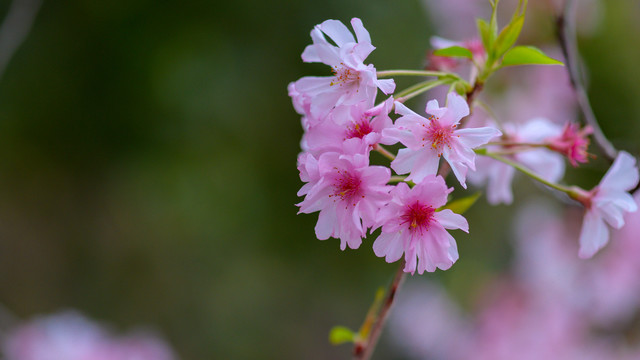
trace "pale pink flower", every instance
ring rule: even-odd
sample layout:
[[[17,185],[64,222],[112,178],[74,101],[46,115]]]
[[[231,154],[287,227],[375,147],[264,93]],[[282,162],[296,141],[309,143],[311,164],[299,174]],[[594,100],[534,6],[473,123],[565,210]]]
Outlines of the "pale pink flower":
[[[592,265],[589,274],[590,283],[588,284],[592,300],[589,304],[589,314],[598,324],[609,325],[629,321],[640,306],[640,261],[640,243],[638,235],[640,231],[640,212],[625,214],[625,226],[618,230],[612,232],[612,242],[603,253],[596,258],[586,263]],[[636,192],[633,196],[637,206],[640,203],[640,192]]]
[[[399,141],[407,147],[399,151],[395,160],[391,163],[391,167],[399,174],[411,173],[406,179],[419,182],[428,175],[436,174],[441,156],[445,158],[461,185],[466,188],[465,182],[468,169],[475,170],[475,153],[472,149],[487,143],[492,138],[501,135],[501,131],[490,127],[457,129],[460,120],[469,114],[469,109],[467,103],[461,96],[452,92],[447,95],[448,107],[439,108],[437,100],[429,101],[426,108],[426,113],[433,115],[428,118],[422,117],[400,103],[396,101],[396,112],[402,116],[396,120],[394,128],[383,130],[383,135],[391,139]]]
[[[343,147],[343,143],[351,139],[355,139],[364,145],[371,147],[379,143],[385,144],[390,142],[382,137],[382,130],[394,126],[389,114],[393,105],[393,99],[392,97],[375,107],[367,108],[367,100],[351,106],[342,106],[338,108],[327,117],[325,121],[311,127],[305,132],[303,141],[306,145],[306,150],[316,155],[330,151],[340,152]]]
[[[175,356],[167,345],[156,337],[141,334],[123,337],[115,337],[98,325],[75,312],[68,312],[40,318],[21,325],[10,332],[3,344],[3,352],[8,360],[174,360]]]
[[[594,132],[592,126],[586,126],[580,130],[578,125],[570,122],[566,124],[561,135],[553,138],[547,139],[546,143],[550,149],[564,155],[574,167],[578,167],[578,163],[586,163],[588,160],[589,154],[587,150],[589,143],[588,135]]]
[[[624,212],[636,212],[637,205],[633,198],[628,192],[636,186],[639,180],[638,168],[636,164],[636,159],[627,152],[620,151],[613,164],[601,181],[599,185],[589,192],[577,188],[574,198],[585,205],[586,210],[579,241],[580,245],[579,258],[590,258],[609,241],[609,231],[606,224],[619,230],[624,224]]]
[[[590,257],[608,242],[609,233],[605,222],[611,226],[618,229],[624,225],[624,212],[633,212],[637,210],[637,206],[633,198],[627,191],[631,190],[638,182],[638,171],[635,158],[625,152],[620,152],[613,165],[607,172],[598,186],[588,193],[582,193],[578,198],[587,208],[580,238],[580,257]]]
[[[344,105],[351,105],[366,99],[374,99],[379,87],[386,95],[392,93],[395,88],[395,82],[391,79],[378,80],[375,67],[370,64],[366,66],[363,62],[366,58],[375,48],[371,43],[370,35],[358,17],[350,20],[358,41],[341,21],[333,20],[327,20],[313,29],[311,33],[313,44],[306,47],[301,58],[306,62],[321,62],[330,66],[335,76],[325,77],[303,77],[294,83],[296,96],[303,96],[302,100],[294,98],[294,103],[303,103],[307,99],[310,103],[310,113],[314,118],[323,119],[335,106]],[[325,38],[325,34],[336,44],[334,45]]]
[[[298,162],[302,181],[309,181],[309,184],[305,184],[298,194],[306,194],[305,200],[298,204],[300,213],[320,212],[315,232],[318,239],[325,240],[330,237],[339,238],[341,242],[340,246],[343,251],[347,245],[354,250],[359,247],[368,227],[373,226],[378,210],[388,202],[390,198],[389,192],[392,187],[386,185],[390,178],[390,169],[380,166],[369,166],[369,156],[368,149],[363,152],[358,142],[350,141],[345,144],[345,148],[341,153],[335,152],[325,152],[317,160],[311,155],[301,155]]]
[[[521,359],[526,360],[551,359],[584,359],[578,355],[581,348],[588,344],[584,322],[578,314],[561,302],[556,302],[554,297],[522,287],[517,282],[507,279],[487,288],[485,303],[478,315],[474,329],[475,333],[472,339],[462,346],[467,352],[458,359],[497,360]]]
[[[466,343],[471,332],[471,325],[454,299],[437,282],[422,278],[418,279],[409,278],[396,296],[394,308],[389,317],[389,334],[397,345],[397,350],[412,355],[410,359],[424,359],[437,360],[454,359],[456,350],[460,348],[460,344]]]
[[[440,211],[435,210],[446,204],[447,196],[454,188],[448,189],[442,177],[433,175],[427,177],[410,189],[406,183],[400,183],[391,192],[393,198],[390,203],[379,211],[378,218],[378,226],[382,226],[382,231],[373,244],[373,250],[377,256],[386,258],[389,263],[399,260],[404,252],[406,264],[403,271],[414,273],[417,268],[419,275],[425,271],[432,272],[439,268],[443,270],[449,269],[459,257],[455,240],[445,229],[461,229],[468,233],[468,224],[465,218],[447,209]]]
[[[514,168],[499,161],[486,157],[481,157],[477,162],[477,171],[470,174],[469,181],[475,185],[487,184],[487,199],[489,203],[494,205],[502,203],[509,204],[514,200],[511,185],[515,172]],[[540,147],[527,149],[525,151],[503,156],[523,165],[547,181],[556,182],[561,179],[565,171],[565,165],[562,156],[545,148]],[[528,143],[541,144],[548,138],[561,135],[562,129],[557,125],[545,118],[535,118],[522,125],[509,123],[502,125],[504,132],[501,138],[495,138],[494,141],[501,141],[505,143]],[[498,152],[514,150],[517,146],[490,145],[487,150],[491,152]]]

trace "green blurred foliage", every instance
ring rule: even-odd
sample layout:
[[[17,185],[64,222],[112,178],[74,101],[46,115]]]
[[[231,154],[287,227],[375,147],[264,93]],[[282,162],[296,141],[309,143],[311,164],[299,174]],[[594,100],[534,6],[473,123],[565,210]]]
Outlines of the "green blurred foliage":
[[[300,56],[313,26],[331,17],[346,22],[353,16],[361,17],[378,49],[368,59],[379,69],[422,68],[431,30],[423,5],[416,1],[239,1],[84,1],[50,2],[45,0],[30,34],[15,55],[0,82],[0,302],[22,319],[71,307],[124,331],[142,323],[158,330],[184,359],[238,358],[283,359],[348,358],[349,349],[328,345],[328,330],[337,323],[358,329],[376,289],[390,281],[396,267],[374,256],[369,238],[359,251],[339,251],[337,240],[316,241],[313,231],[317,215],[296,215],[297,191],[301,185],[295,165],[302,128],[287,96],[286,85],[302,76],[329,74],[323,66],[302,63]],[[638,61],[638,24],[625,11],[626,1],[611,1],[601,31],[580,43],[591,71],[591,93],[597,115],[607,119],[603,127],[615,142],[637,152],[638,122],[624,122],[633,128],[617,126],[616,119],[640,116]],[[510,208],[502,206],[486,210],[482,199],[467,213],[473,234],[458,234],[461,259],[449,272],[430,275],[439,279],[468,307],[486,280],[506,266],[510,255],[508,243]],[[524,183],[516,198],[541,194]],[[10,4],[4,1],[0,8],[3,16]],[[383,343],[379,350],[381,359],[387,350]],[[399,89],[411,82],[401,78]]]

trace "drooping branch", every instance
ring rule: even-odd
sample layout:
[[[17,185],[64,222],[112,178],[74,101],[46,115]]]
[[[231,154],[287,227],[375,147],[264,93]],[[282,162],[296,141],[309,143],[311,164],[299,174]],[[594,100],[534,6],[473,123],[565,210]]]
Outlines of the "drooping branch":
[[[557,30],[557,36],[565,58],[570,81],[576,95],[577,101],[586,123],[592,127],[594,131],[593,135],[596,143],[604,153],[607,158],[612,161],[616,158],[617,151],[610,141],[606,137],[602,131],[590,104],[583,82],[583,76],[581,71],[575,31],[575,10],[576,2],[573,0],[566,0],[565,6],[563,12],[559,13],[556,18]]]

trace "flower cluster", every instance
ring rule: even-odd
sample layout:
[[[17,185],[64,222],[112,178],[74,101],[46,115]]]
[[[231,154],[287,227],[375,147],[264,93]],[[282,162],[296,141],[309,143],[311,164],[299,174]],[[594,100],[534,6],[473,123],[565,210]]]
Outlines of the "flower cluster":
[[[494,116],[487,118],[472,116],[474,98],[492,72],[501,66],[529,64],[528,60],[518,64],[523,55],[509,59],[509,46],[491,43],[487,39],[455,42],[439,38],[431,39],[438,50],[429,59],[456,57],[456,66],[431,67],[425,71],[378,71],[364,61],[375,48],[360,19],[354,18],[351,22],[355,37],[341,21],[327,20],[311,31],[312,44],[306,47],[302,55],[304,62],[320,62],[330,66],[333,75],[325,77],[304,77],[288,85],[294,108],[302,117],[303,134],[298,164],[301,179],[305,184],[297,194],[305,198],[298,204],[300,213],[319,212],[315,232],[318,239],[338,238],[341,250],[359,248],[367,234],[381,229],[372,246],[375,254],[393,263],[404,257],[404,272],[420,273],[449,269],[458,258],[457,244],[447,230],[458,229],[468,232],[469,227],[465,218],[447,208],[448,195],[454,190],[444,180],[451,171],[462,188],[467,189],[467,178],[476,186],[487,185],[487,199],[490,204],[512,203],[511,183],[517,169],[549,187],[563,192],[584,205],[586,213],[580,241],[579,257],[592,257],[608,240],[608,225],[619,229],[624,223],[623,214],[637,210],[628,192],[638,183],[638,170],[631,155],[621,152],[602,182],[590,191],[558,184],[565,174],[565,160],[575,167],[593,157],[587,150],[592,127],[581,127],[565,118],[550,120],[539,116],[525,122],[502,123]],[[435,99],[427,102],[424,115],[415,112],[404,104],[406,100],[438,85],[449,85],[444,107]],[[436,76],[436,80],[423,82],[395,94],[394,79],[378,79],[391,75],[411,75]],[[390,160],[389,166],[371,165],[371,153],[378,153]],[[469,82],[450,70],[459,65],[470,67]],[[539,52],[534,59],[542,64],[562,64]],[[524,8],[519,6],[511,25],[523,20]],[[388,97],[376,105],[378,89]],[[395,154],[386,149],[387,144],[398,150]],[[518,50],[526,55],[529,48]]]
[[[304,50],[301,58],[307,62],[321,62],[330,66],[334,76],[324,77],[305,77],[289,85],[288,89],[296,111],[301,114],[304,132],[302,143],[303,152],[298,156],[298,167],[302,181],[306,183],[297,194],[305,198],[299,205],[301,213],[320,212],[315,230],[318,239],[339,238],[341,248],[358,249],[368,232],[381,228],[380,234],[373,244],[374,253],[392,263],[405,256],[405,272],[433,272],[436,268],[447,269],[458,259],[457,243],[445,229],[459,229],[468,232],[468,223],[462,216],[444,208],[448,195],[454,189],[447,186],[443,177],[437,175],[441,156],[447,162],[460,183],[464,188],[467,171],[475,171],[475,148],[502,134],[497,129],[489,127],[475,128],[461,128],[460,121],[469,114],[469,106],[463,97],[454,92],[447,94],[447,106],[441,108],[436,100],[429,101],[426,108],[427,117],[416,114],[392,96],[376,105],[375,101],[378,89],[388,96],[396,89],[392,79],[378,79],[374,65],[363,63],[373,49],[369,34],[358,18],[351,21],[356,37],[352,35],[344,24],[335,20],[328,20],[317,26],[311,32],[313,43]],[[380,152],[393,160],[389,167],[369,164],[371,152]],[[381,146],[397,144],[405,145],[395,156]],[[393,121],[390,114],[394,108],[400,117]],[[409,175],[392,179],[391,168],[398,175]]]

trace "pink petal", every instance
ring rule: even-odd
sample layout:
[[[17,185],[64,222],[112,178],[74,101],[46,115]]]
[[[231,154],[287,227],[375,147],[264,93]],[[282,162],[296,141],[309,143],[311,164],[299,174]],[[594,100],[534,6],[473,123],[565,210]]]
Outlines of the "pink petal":
[[[466,183],[466,176],[468,169],[467,165],[460,161],[457,161],[454,159],[451,159],[452,155],[455,158],[455,153],[451,153],[445,150],[443,156],[449,164],[455,176],[458,180],[462,187],[465,189],[467,188]]]
[[[435,213],[434,216],[439,223],[446,229],[460,229],[468,233],[469,232],[469,228],[467,220],[461,215],[454,213],[450,209],[445,209]]]
[[[349,30],[341,21],[335,20],[327,20],[318,26],[320,29],[335,42],[338,47],[342,47],[345,43],[355,43],[355,40],[352,34]]]
[[[371,43],[371,40],[369,32],[364,28],[362,21],[358,18],[352,18],[351,20],[351,24],[353,28],[357,38],[358,43]]]
[[[445,270],[449,269],[453,264],[455,260],[450,257],[453,254],[457,255],[457,251],[451,254],[449,253],[449,249],[451,246],[451,235],[446,232],[442,227],[436,226],[432,226],[429,230],[417,244],[418,266],[418,273],[421,274],[425,271],[430,272],[434,272],[438,268]]]
[[[619,229],[625,224],[624,217],[624,210],[615,203],[608,202],[603,204],[596,204],[597,209],[598,207],[599,212],[607,223],[614,228]],[[635,202],[633,202],[633,198],[628,193],[622,193],[628,196],[631,204],[635,205]]]
[[[373,249],[376,256],[381,257],[385,257],[386,262],[391,263],[396,261],[400,259],[404,251],[404,246],[401,233],[397,232],[390,233],[386,233],[382,232],[375,241],[373,245]]]
[[[332,207],[327,207],[320,211],[317,224],[316,223],[315,229],[316,237],[320,240],[325,240],[330,237],[334,236],[336,224],[338,224],[338,220],[335,207],[331,206]],[[341,244],[341,250],[345,250],[345,244]]]
[[[585,215],[582,226],[579,242],[580,246],[578,256],[583,259],[590,258],[609,241],[609,232],[602,218],[594,211],[588,210]]]
[[[469,148],[475,148],[481,145],[488,143],[493,138],[501,136],[502,134],[499,130],[491,127],[482,127],[478,128],[467,128],[458,130],[453,133],[459,137],[459,141],[465,146]]]
[[[399,150],[397,155],[395,159],[391,163],[391,168],[398,174],[405,174],[410,173],[413,168],[416,161],[420,154],[420,152],[405,148]]]
[[[626,191],[633,189],[638,184],[639,178],[638,169],[636,165],[636,159],[628,153],[624,151],[620,151],[613,164],[607,172],[600,183],[599,187],[602,189],[612,189]]]
[[[453,119],[451,125],[456,124],[460,121],[459,120],[468,115],[469,115],[469,108],[467,103],[465,99],[461,96],[454,92],[450,92],[447,96],[447,109],[449,114]]]
[[[377,85],[383,93],[388,95],[389,94],[393,93],[395,89],[395,83],[393,79],[379,79],[381,80],[377,80]]]
[[[437,172],[439,164],[439,158],[436,153],[436,152],[430,149],[421,150],[415,151],[413,166],[410,170],[410,174],[406,179],[416,182],[421,182],[426,177],[430,175],[435,175]],[[396,161],[400,156],[403,149],[400,149]],[[393,161],[390,166],[395,170]]]
[[[301,56],[304,62],[322,62],[317,52],[317,45],[325,43],[326,45],[326,41],[321,31],[316,27],[311,31],[311,37],[314,44],[306,46]]]
[[[495,205],[500,203],[511,204],[513,200],[513,196],[511,188],[512,179],[515,173],[515,169],[508,165],[496,162],[492,166],[492,168],[489,177],[487,192],[487,199],[490,204]]]
[[[429,101],[426,106],[426,113],[436,116],[436,117],[441,118],[446,114],[447,110],[447,108],[440,108],[437,100],[434,99]]]

